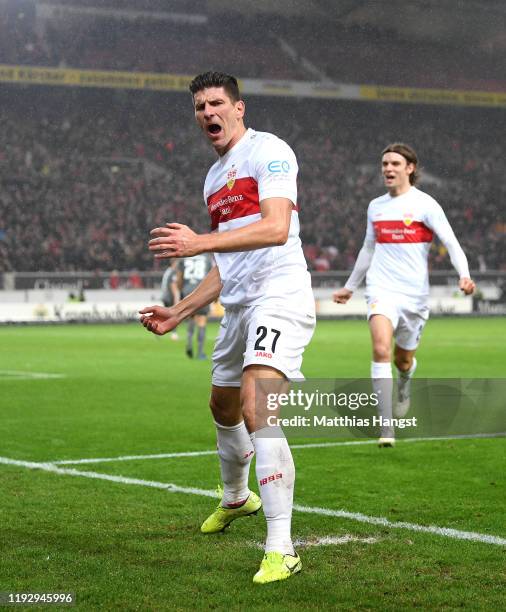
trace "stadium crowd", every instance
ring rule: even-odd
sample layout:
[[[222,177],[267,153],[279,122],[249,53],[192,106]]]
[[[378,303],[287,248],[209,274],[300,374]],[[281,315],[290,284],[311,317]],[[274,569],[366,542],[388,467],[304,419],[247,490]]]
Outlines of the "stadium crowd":
[[[19,89],[12,87],[0,95],[0,268],[5,271],[152,270],[155,263],[145,247],[149,229],[169,221],[184,222],[198,231],[208,231],[208,219],[200,188],[213,156],[194,123],[189,95],[81,91],[46,88]],[[420,186],[440,201],[474,269],[504,269],[506,228],[503,205],[506,189],[499,165],[500,144],[494,133],[496,111],[490,110],[363,104],[308,100],[290,101],[256,97],[247,102],[251,128],[278,133],[295,149],[299,163],[299,198],[304,249],[312,270],[349,270],[364,238],[366,207],[370,199],[384,193],[379,173],[380,151],[390,141],[402,139],[417,147],[425,179]],[[451,268],[443,246],[434,243],[430,260],[432,269]]]
[[[220,57],[219,69],[246,78],[298,80],[320,80],[325,78],[344,83],[364,83],[384,85],[502,91],[505,85],[503,54],[494,50],[493,41],[489,50],[468,47],[458,48],[447,44],[403,38],[391,31],[360,27],[341,27],[330,20],[256,15],[251,17],[232,12],[225,14],[210,14],[206,23],[137,18],[133,20],[93,15],[71,15],[35,20],[35,9],[4,11],[0,5],[0,63],[111,70],[188,74],[196,74],[202,70],[202,58]],[[385,57],[396,58],[394,71]],[[227,33],[216,37],[216,32]]]

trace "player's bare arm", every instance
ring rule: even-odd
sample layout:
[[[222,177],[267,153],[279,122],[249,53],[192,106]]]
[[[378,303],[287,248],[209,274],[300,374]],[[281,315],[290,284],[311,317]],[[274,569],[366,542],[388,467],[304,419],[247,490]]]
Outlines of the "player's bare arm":
[[[146,307],[139,311],[141,315],[140,322],[147,330],[157,335],[162,335],[173,330],[185,319],[191,316],[197,311],[203,307],[216,300],[219,296],[221,291],[222,285],[218,267],[213,267],[207,275],[193,292],[175,305],[169,308],[156,305]]]
[[[149,242],[149,249],[155,253],[155,258],[160,259],[174,257],[187,257],[206,252],[231,252],[252,250],[285,244],[288,236],[293,205],[289,198],[276,198],[263,199],[260,204],[262,218],[244,227],[224,232],[218,232],[207,234],[198,234],[185,225],[170,222],[166,227],[155,228],[150,232],[154,238]]]

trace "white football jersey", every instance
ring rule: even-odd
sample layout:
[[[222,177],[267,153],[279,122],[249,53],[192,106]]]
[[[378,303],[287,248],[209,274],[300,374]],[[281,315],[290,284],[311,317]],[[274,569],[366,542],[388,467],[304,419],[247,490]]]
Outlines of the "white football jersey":
[[[469,277],[467,260],[440,205],[430,196],[412,186],[407,193],[392,198],[388,193],[371,201],[368,208],[366,242],[375,241],[374,254],[366,276],[366,292],[369,296],[378,291],[385,290],[403,294],[415,298],[425,299],[429,295],[428,254],[435,233],[449,251],[453,264],[461,277]]]
[[[296,179],[298,168],[295,154],[286,143],[274,135],[248,129],[242,138],[223,156],[218,159],[208,172],[204,187],[204,197],[211,220],[211,230],[222,232],[244,227],[261,219],[260,201],[273,197],[288,198],[293,204],[288,240],[284,245],[239,252],[215,253],[215,258],[223,285],[220,300],[224,306],[264,304],[266,299],[283,302],[300,291],[311,287],[310,277],[300,242]]]

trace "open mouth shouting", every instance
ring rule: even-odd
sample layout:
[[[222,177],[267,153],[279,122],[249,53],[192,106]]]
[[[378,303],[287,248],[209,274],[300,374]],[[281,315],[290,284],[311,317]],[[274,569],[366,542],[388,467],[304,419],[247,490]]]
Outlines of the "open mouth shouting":
[[[221,126],[217,123],[210,123],[209,125],[208,123],[206,130],[209,136],[214,139],[214,138],[218,137],[222,134],[223,130]]]

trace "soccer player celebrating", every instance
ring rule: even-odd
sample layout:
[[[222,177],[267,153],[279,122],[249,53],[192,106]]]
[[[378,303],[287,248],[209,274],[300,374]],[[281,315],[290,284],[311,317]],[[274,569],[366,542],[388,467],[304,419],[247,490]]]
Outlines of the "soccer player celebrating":
[[[368,319],[372,342],[372,354],[371,375],[374,389],[379,395],[379,415],[391,420],[392,414],[392,339],[395,338],[394,362],[398,371],[397,386],[397,401],[393,414],[397,417],[404,417],[410,407],[410,381],[417,367],[415,355],[423,328],[429,316],[428,252],[435,233],[447,249],[452,263],[460,276],[459,287],[467,296],[473,293],[476,284],[470,278],[467,260],[440,205],[430,196],[416,188],[418,159],[414,150],[406,144],[393,143],[382,151],[382,174],[388,193],[371,201],[368,208],[366,237],[352,272],[344,287],[334,293],[334,302],[345,304],[366,275],[366,297],[368,308]],[[393,446],[395,441],[393,427],[382,427],[379,446]]]
[[[252,581],[262,584],[286,579],[301,569],[300,559],[294,550],[291,538],[291,520],[295,474],[291,451],[280,428],[267,427],[267,404],[263,390],[270,383],[284,385],[289,379],[301,379],[302,353],[313,335],[315,320],[314,302],[309,274],[299,238],[296,177],[298,168],[294,153],[286,143],[272,134],[247,129],[244,123],[245,105],[241,99],[236,78],[222,73],[208,72],[195,77],[190,85],[196,120],[219,157],[205,179],[204,198],[210,215],[212,232],[198,235],[185,225],[174,223],[153,230],[149,247],[157,257],[189,257],[206,252],[213,252],[217,263],[194,291],[173,307],[150,306],[140,311],[142,324],[154,334],[163,334],[175,328],[179,323],[219,297],[226,310],[213,354],[212,387],[210,405],[216,426],[219,458],[224,489],[221,503],[202,525],[201,531],[208,534],[219,532],[237,518],[256,513],[262,506],[268,523],[264,558]],[[248,488],[249,467],[254,452],[261,499]]]

